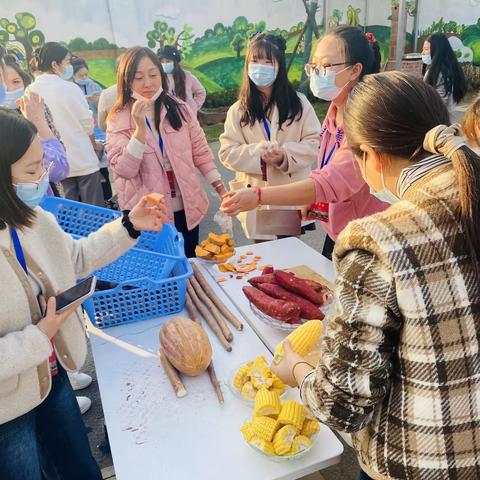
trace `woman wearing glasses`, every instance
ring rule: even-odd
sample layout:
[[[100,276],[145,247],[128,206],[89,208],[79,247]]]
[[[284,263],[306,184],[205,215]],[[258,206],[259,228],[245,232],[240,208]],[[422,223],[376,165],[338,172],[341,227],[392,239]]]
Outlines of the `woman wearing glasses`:
[[[373,196],[355,164],[355,159],[347,144],[343,128],[343,114],[346,101],[350,90],[367,74],[378,72],[380,67],[380,54],[377,42],[374,36],[355,27],[343,26],[328,33],[318,44],[314,52],[312,63],[306,66],[306,71],[310,78],[310,89],[316,97],[332,102],[329,109],[320,134],[321,140],[317,169],[313,171],[307,179],[287,185],[252,188],[246,188],[225,197],[221,207],[230,215],[254,209],[259,205],[310,205],[307,218],[320,220],[327,235],[325,245],[322,253],[330,259],[333,250],[334,242],[338,235],[351,220],[364,217],[385,209],[387,205],[380,194]]]
[[[243,80],[238,101],[230,107],[227,116],[224,133],[220,136],[220,145],[219,158],[226,167],[236,172],[235,180],[229,184],[232,190],[253,187],[260,188],[268,186],[282,185],[308,178],[313,163],[318,153],[320,125],[313,108],[304,95],[296,92],[288,80],[285,62],[285,40],[281,37],[262,33],[254,36],[250,41],[244,68]],[[247,238],[258,240],[269,240],[277,237],[256,233],[256,212],[240,213],[239,218]],[[301,205],[293,202],[288,205]],[[283,201],[277,205],[285,205]]]
[[[78,304],[57,315],[55,295],[73,286],[78,279],[84,278],[133,247],[142,230],[160,230],[166,218],[165,205],[150,207],[143,198],[119,219],[106,225],[86,238],[77,241],[62,231],[53,217],[38,206],[48,187],[49,167],[45,169],[43,161],[44,154],[37,129],[32,122],[10,110],[0,108],[0,265],[0,422],[0,454],[1,478],[5,480],[37,480],[59,478],[73,480],[102,480],[101,472],[92,454],[78,404],[66,372],[79,370],[85,359],[86,349],[84,321]],[[0,76],[0,100],[5,90]]]

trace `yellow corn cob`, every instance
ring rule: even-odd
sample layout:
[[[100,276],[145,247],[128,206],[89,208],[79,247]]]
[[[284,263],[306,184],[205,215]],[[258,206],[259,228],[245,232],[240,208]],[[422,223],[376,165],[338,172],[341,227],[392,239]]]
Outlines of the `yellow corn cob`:
[[[305,436],[301,435],[295,437],[293,441],[291,450],[290,451],[290,455],[293,455],[310,448],[312,445],[312,440]]]
[[[297,328],[291,333],[289,334],[287,338],[290,342],[294,351],[301,356],[305,356],[310,353],[317,343],[321,335],[323,327],[321,320],[311,320]],[[282,343],[278,344],[275,350],[274,363],[278,364],[284,357],[283,341]]]
[[[254,363],[255,365],[268,367],[269,364],[266,359],[263,355],[262,355],[255,358]]]
[[[240,429],[244,438],[247,442],[250,442],[255,435],[254,428],[253,430],[252,422],[246,422]]]
[[[318,421],[314,420],[306,419],[303,424],[301,432],[301,435],[305,436],[310,437],[315,434],[320,430],[320,425]]]
[[[293,441],[298,432],[296,428],[291,425],[286,425],[278,430],[274,437],[273,442],[274,450],[277,455],[285,455],[289,453],[291,449]]]
[[[245,365],[240,366],[240,367],[235,375],[233,382],[234,387],[238,390],[241,391],[244,385],[249,379],[249,366]]]
[[[273,381],[271,387],[274,391],[276,391],[279,395],[280,397],[284,392],[286,387],[285,385],[276,375],[272,374]]]
[[[253,418],[252,427],[255,433],[255,436],[267,441],[271,441],[277,429],[278,425],[276,420],[270,417],[262,416],[258,416]]]
[[[275,455],[275,453],[273,445],[271,442],[257,437],[253,437],[248,443],[249,443],[257,448],[263,452],[270,455]]]
[[[251,380],[254,387],[258,389],[263,387],[267,387],[267,388],[271,386],[273,382],[272,374],[268,367],[264,365],[258,365],[255,362],[250,371]]]
[[[246,399],[249,400],[254,400],[256,394],[256,390],[251,382],[246,382],[243,386],[241,390],[241,396]]]
[[[272,391],[267,390],[266,388],[261,388],[257,393],[255,398],[254,409],[255,415],[264,416],[269,416],[273,415],[277,416],[280,412],[281,407],[280,403],[280,399],[277,393]]]
[[[278,422],[281,424],[288,424],[292,425],[299,430],[301,430],[306,414],[305,407],[301,404],[293,400],[286,400],[282,405],[281,411],[278,417]]]

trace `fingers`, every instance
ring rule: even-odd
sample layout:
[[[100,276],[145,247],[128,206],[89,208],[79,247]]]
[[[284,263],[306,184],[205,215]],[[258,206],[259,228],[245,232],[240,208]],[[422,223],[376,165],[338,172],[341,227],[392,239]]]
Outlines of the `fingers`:
[[[52,314],[55,315],[56,309],[56,298],[54,297],[50,297],[47,302],[46,312],[46,316],[51,316]]]
[[[286,339],[283,343],[283,347],[284,349],[285,355],[287,355],[294,352],[291,345],[290,340]]]
[[[228,194],[224,196],[222,202],[221,206],[222,210],[228,208],[237,203],[238,203],[238,199],[239,193],[229,192]]]

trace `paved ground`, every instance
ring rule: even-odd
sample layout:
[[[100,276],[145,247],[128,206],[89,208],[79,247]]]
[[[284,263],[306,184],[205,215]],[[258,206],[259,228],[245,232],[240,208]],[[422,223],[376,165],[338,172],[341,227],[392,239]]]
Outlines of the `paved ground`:
[[[98,447],[104,439],[103,414],[92,355],[89,353],[84,371],[93,377],[94,381],[90,387],[81,393],[89,396],[92,400],[92,408],[84,417],[93,451],[102,468],[112,466],[112,460],[110,455],[102,452]],[[323,476],[324,480],[354,480],[358,478],[358,465],[352,450],[346,445],[345,450],[341,464],[322,471],[321,476],[316,474],[305,478],[304,480],[320,480]],[[219,206],[219,200],[211,188],[206,187],[210,202],[210,208],[207,216],[200,229],[200,239],[206,238],[207,233],[218,229],[213,221],[213,217]],[[313,232],[309,232],[301,238],[316,250],[321,251],[324,240],[324,232],[320,229]],[[244,245],[248,243],[238,222],[234,220],[234,236],[239,246]],[[226,169],[217,161],[223,177],[226,181],[233,179],[233,172]],[[459,121],[462,113],[462,106],[455,115],[455,121]],[[112,470],[107,468],[105,478],[111,478]],[[212,144],[212,149],[216,155],[218,151],[218,144]]]

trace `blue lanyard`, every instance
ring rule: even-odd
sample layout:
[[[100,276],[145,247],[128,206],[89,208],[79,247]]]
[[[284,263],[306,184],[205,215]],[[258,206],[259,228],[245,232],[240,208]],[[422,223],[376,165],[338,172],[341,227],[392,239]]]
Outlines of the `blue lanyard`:
[[[85,95],[87,95],[87,86],[85,85],[83,85],[83,87]]]
[[[271,139],[271,134],[269,125],[267,120],[264,116],[263,120],[263,124],[266,132],[267,137],[270,142]]]
[[[325,149],[322,158],[321,167],[319,168],[323,169],[326,165],[327,166],[331,159],[336,149],[336,148],[340,148],[340,144],[343,138],[344,132],[343,134],[343,129],[339,128],[336,133],[335,138],[336,136],[336,141],[329,153],[327,157],[325,159],[326,151],[326,147]],[[322,131],[321,135],[321,137],[326,130],[326,128]]]
[[[15,228],[11,228],[11,235],[15,252],[18,261],[27,275],[28,275],[28,272],[25,258],[18,235]]]
[[[161,132],[157,132],[159,133],[159,145],[162,155],[164,154],[164,146],[162,137],[160,133]],[[144,117],[146,118],[146,123],[151,132],[153,133],[153,130],[150,123],[148,119],[148,117]]]

